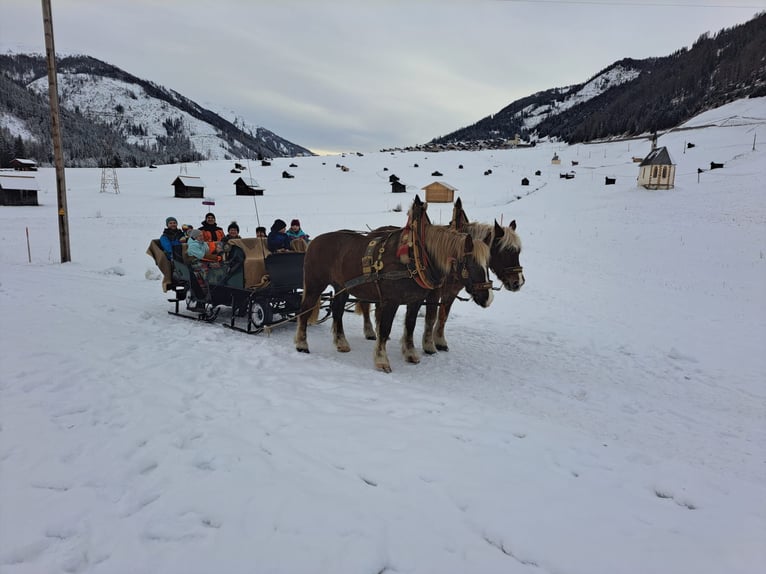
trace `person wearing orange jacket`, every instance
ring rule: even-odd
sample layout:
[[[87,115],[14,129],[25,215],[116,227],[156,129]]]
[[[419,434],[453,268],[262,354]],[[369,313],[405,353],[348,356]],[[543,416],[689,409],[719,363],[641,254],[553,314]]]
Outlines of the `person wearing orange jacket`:
[[[199,228],[203,235],[203,239],[209,246],[209,254],[216,254],[216,246],[225,236],[223,229],[216,224],[216,216],[210,212],[206,214],[205,219]]]

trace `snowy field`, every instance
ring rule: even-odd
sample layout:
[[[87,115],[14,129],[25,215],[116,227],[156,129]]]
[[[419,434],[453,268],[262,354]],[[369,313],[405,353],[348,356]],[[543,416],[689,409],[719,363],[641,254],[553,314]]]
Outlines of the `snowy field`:
[[[244,163],[267,192],[260,198],[234,196],[234,160],[183,165],[189,175],[201,176],[222,228],[236,218],[244,236],[254,236],[256,226],[297,217],[311,236],[335,229],[402,225],[415,192],[436,179],[454,185],[471,220],[518,222],[526,284],[520,293],[498,292],[490,309],[457,301],[446,329],[451,351],[423,357],[419,366],[405,363],[398,350],[402,309],[388,347],[393,373],[377,372],[358,317],[345,317],[351,353],[335,352],[328,322],[308,329],[309,355],[295,352],[291,325],[257,337],[173,317],[146,245],[161,234],[167,215],[199,227],[207,208],[197,199],[174,199],[171,184],[181,166],[118,170],[120,193],[100,193],[100,169],[66,170],[72,262],[60,265],[55,177],[50,167],[37,171],[40,207],[0,207],[0,349],[0,572],[7,574],[71,573],[476,574],[754,574],[766,571],[766,98],[741,101],[704,114],[659,139],[677,165],[675,190],[649,191],[636,187],[638,167],[630,158],[650,152],[647,139],[588,145],[543,144],[535,148],[485,152],[383,153],[274,160],[272,167]],[[448,223],[452,205],[431,204],[433,222]],[[406,195],[389,193],[392,172],[408,187]],[[560,179],[559,173],[575,170],[575,179]],[[723,169],[709,171],[710,161],[725,163]]]

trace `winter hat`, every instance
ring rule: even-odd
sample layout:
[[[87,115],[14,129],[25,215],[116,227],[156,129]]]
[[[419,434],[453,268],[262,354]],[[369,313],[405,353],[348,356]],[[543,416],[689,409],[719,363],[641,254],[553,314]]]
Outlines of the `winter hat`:
[[[291,226],[296,226],[300,227],[300,221],[297,219],[293,219],[291,222]]]
[[[177,219],[176,218],[171,216],[171,217],[166,218],[166,226],[169,225],[170,222],[174,222],[178,223]]]
[[[232,229],[236,229],[239,233],[240,229],[236,221],[232,221],[229,225],[227,229],[227,231]]]
[[[276,231],[280,231],[282,229],[287,227],[286,223],[282,220],[280,219],[276,219],[271,227],[272,232]]]
[[[191,238],[196,240],[198,238],[202,236],[202,232],[198,229],[193,229],[189,234]]]

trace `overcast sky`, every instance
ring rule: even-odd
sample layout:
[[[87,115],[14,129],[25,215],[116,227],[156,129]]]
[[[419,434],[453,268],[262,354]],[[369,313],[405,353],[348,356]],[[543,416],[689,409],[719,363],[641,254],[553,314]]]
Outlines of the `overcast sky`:
[[[311,0],[52,0],[55,44],[59,53],[82,53],[101,59],[137,76],[175,90],[206,107],[231,110],[247,120],[315,152],[364,151],[423,143],[497,112],[512,101],[541,90],[584,82],[617,59],[665,56],[680,48],[690,46],[701,34],[744,23],[766,8],[766,0],[578,0],[363,0],[336,2]],[[44,51],[41,3],[33,0],[1,0],[0,51]]]

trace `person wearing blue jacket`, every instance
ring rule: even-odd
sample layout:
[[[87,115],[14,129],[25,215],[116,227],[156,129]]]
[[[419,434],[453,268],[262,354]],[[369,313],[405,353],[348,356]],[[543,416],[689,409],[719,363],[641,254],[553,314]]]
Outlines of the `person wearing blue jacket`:
[[[307,245],[310,240],[309,235],[304,232],[301,227],[300,221],[297,219],[292,219],[290,227],[286,232],[287,235],[291,240],[296,239],[301,239],[306,242]]]
[[[267,247],[273,254],[280,251],[291,250],[291,238],[287,235],[286,230],[287,225],[282,219],[276,219],[272,226],[267,238]]]
[[[179,228],[177,219],[171,216],[166,219],[166,226],[160,239],[160,243],[163,250],[169,260],[173,261],[173,248],[177,246],[180,247],[186,240],[183,230]]]
[[[210,255],[210,251],[208,243],[204,241],[203,233],[199,229],[195,229],[190,232],[190,241],[188,241],[188,248],[187,253],[189,257],[193,257],[200,261],[201,261]]]

